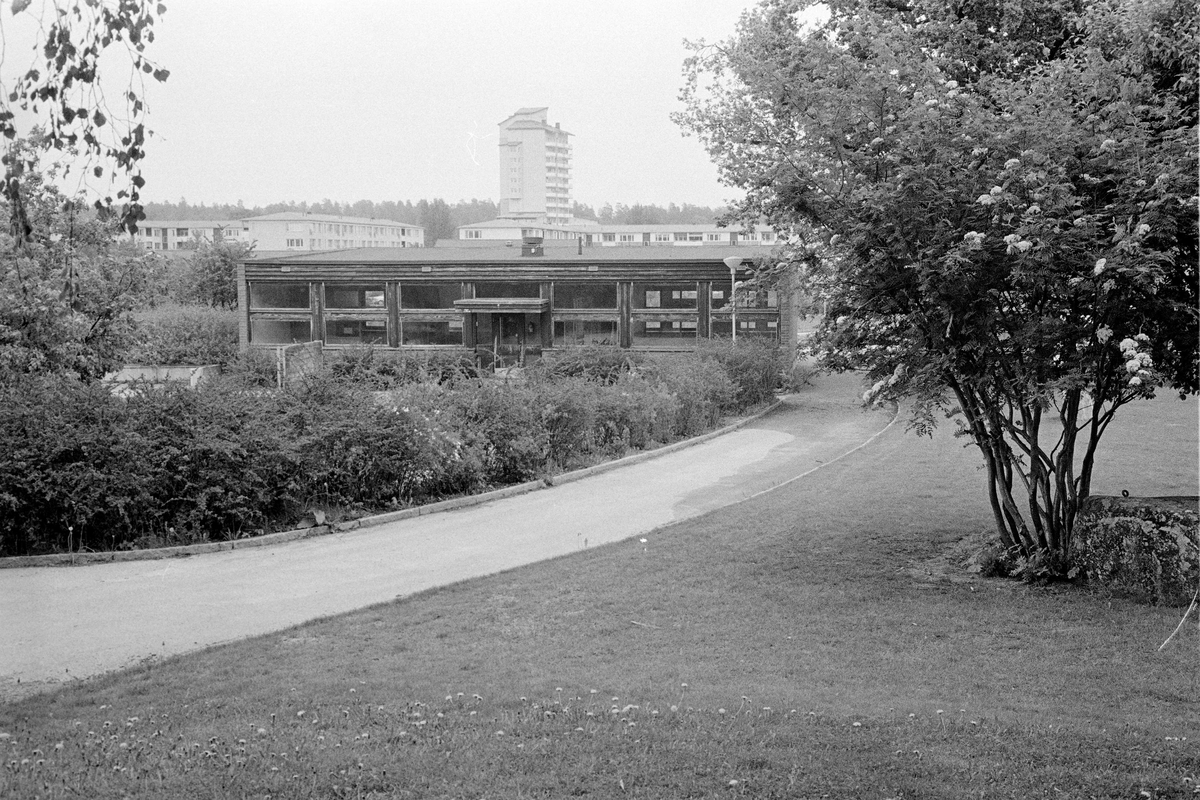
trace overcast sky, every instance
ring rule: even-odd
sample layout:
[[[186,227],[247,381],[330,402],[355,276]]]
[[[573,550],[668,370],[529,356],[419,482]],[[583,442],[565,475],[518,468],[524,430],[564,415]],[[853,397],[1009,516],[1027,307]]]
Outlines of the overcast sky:
[[[549,107],[549,119],[574,135],[573,197],[596,207],[606,202],[718,205],[736,194],[718,184],[714,167],[695,138],[685,138],[668,116],[679,107],[685,40],[728,38],[748,0],[349,0],[337,3],[308,0],[165,0],[168,10],[157,26],[153,57],[171,72],[168,82],[150,88],[148,125],[155,133],[144,164],[144,200],[265,204],[273,201],[467,199],[497,199],[497,124],[521,106]]]

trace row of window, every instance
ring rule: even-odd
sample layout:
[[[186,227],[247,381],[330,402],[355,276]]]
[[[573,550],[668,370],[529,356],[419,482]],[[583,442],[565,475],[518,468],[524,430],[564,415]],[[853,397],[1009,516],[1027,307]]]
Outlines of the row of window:
[[[591,283],[554,283],[552,308],[559,310],[617,310],[617,282],[595,282]],[[695,310],[699,307],[697,283],[668,284],[635,282],[632,287],[632,304],[635,309]],[[402,282],[399,286],[399,308],[404,309],[426,309],[453,310],[455,301],[463,299],[462,285],[457,283],[422,283]],[[310,304],[308,283],[277,283],[251,282],[249,296],[251,310],[309,309]],[[386,292],[383,285],[347,285],[325,284],[324,289],[324,304],[327,309],[345,310],[364,309],[387,310]],[[492,283],[480,282],[473,285],[476,298],[516,299],[540,297],[540,283]],[[772,290],[739,292],[738,307],[768,309],[778,308],[778,294]],[[710,308],[717,309],[728,306],[726,289],[712,289],[709,298]]]
[[[462,346],[464,320],[425,320],[404,318],[399,321],[401,346]],[[618,324],[616,320],[554,320],[552,337],[554,347],[565,347],[597,344],[615,346],[618,342]],[[326,320],[325,341],[328,345],[386,346],[388,342],[388,319],[372,320]],[[313,340],[316,335],[309,320],[288,320],[252,318],[250,324],[250,341],[257,344],[288,344]],[[697,324],[693,321],[634,320],[631,324],[632,346],[653,346],[667,340],[684,340],[697,338]],[[738,320],[739,334],[772,337],[777,334],[777,320]],[[730,321],[725,320],[712,322],[713,337],[729,336],[731,331]]]
[[[288,223],[287,227],[289,231],[330,234],[336,236],[362,236],[374,238],[396,238],[400,236],[406,236],[414,232],[404,227],[334,223],[300,223]]]
[[[209,227],[191,228],[184,228],[144,227],[139,229],[144,237],[159,237],[166,238],[172,233],[177,237],[188,237],[194,235],[208,236],[212,234],[229,236],[237,233],[236,228],[213,228]]]

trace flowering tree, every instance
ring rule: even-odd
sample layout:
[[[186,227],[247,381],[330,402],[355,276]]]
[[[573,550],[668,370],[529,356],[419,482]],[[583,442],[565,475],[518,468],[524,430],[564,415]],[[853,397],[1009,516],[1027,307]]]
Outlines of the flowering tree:
[[[0,9],[0,134],[4,143],[0,212],[8,217],[8,230],[0,236],[0,381],[32,373],[58,373],[93,380],[117,363],[122,342],[132,325],[127,312],[150,267],[141,251],[112,243],[119,228],[132,232],[144,214],[138,201],[143,181],[139,167],[146,138],[144,80],[165,81],[168,72],[147,59],[146,48],[154,40],[153,23],[166,9],[152,0],[52,0],[35,4],[27,0],[13,0]],[[96,214],[84,209],[78,198],[65,196],[44,179],[63,178],[73,169],[87,168],[92,178],[115,177],[127,182],[115,194],[95,201]],[[114,71],[124,62],[128,77]]]
[[[804,0],[768,0],[742,17],[734,37],[717,45],[698,44],[686,65],[685,110],[676,120],[703,141],[728,184],[746,190],[737,213],[745,220],[764,219],[793,238],[780,253],[830,305],[813,347],[827,367],[866,371],[866,402],[910,401],[915,428],[928,433],[940,411],[952,415],[984,456],[987,492],[1002,542],[1027,561],[1057,572],[1069,566],[1071,529],[1081,500],[1089,494],[1097,444],[1119,408],[1168,384],[1183,393],[1197,391],[1197,9],[1190,0],[1108,0],[1096,3],[1024,0],[834,0],[823,23],[804,25]]]
[[[35,165],[20,176],[20,194],[29,231],[24,243],[3,232],[0,237],[0,383],[35,374],[64,375],[87,381],[98,379],[119,365],[133,327],[130,312],[139,298],[149,293],[158,271],[159,258],[130,241],[116,241],[112,221],[99,220],[90,209],[64,197],[53,184],[45,181],[33,155],[22,152]],[[0,215],[10,211],[9,201],[0,197]],[[38,146],[23,144],[36,154]]]

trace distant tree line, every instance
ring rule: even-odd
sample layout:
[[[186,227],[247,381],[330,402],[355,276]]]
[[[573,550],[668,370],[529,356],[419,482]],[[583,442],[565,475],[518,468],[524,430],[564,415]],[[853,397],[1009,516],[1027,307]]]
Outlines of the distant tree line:
[[[269,204],[265,206],[246,207],[240,201],[235,204],[190,204],[185,198],[177,202],[147,202],[144,207],[147,219],[170,220],[229,220],[289,211],[390,220],[422,226],[426,232],[426,244],[433,245],[438,239],[452,239],[458,226],[494,219],[498,216],[498,206],[491,200],[461,200],[451,204],[440,198],[431,200],[374,202],[369,200],[346,203],[325,199],[317,203],[288,201]],[[576,218],[595,220],[603,224],[639,224],[712,223],[724,212],[724,208],[672,203],[665,207],[651,204],[604,204],[598,211],[590,205],[574,202],[572,210]]]
[[[572,209],[574,217],[585,219],[591,219],[605,224],[709,224],[721,217],[728,210],[722,206],[717,208],[690,204],[679,205],[672,203],[665,207],[652,204],[643,204],[637,203],[630,206],[618,202],[615,206],[606,202],[598,211],[588,205],[575,202]]]

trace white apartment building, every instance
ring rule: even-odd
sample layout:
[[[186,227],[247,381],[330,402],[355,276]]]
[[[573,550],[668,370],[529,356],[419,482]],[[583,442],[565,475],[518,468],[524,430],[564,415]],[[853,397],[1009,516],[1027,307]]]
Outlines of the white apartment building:
[[[145,220],[138,224],[138,229],[133,239],[145,249],[159,251],[185,250],[190,249],[200,240],[212,241],[244,241],[244,232],[241,220]]]
[[[538,237],[546,241],[583,239],[583,246],[737,246],[758,245],[773,246],[779,243],[779,238],[773,230],[761,228],[753,230],[722,228],[715,224],[666,224],[606,225],[588,221],[579,221],[566,225],[542,225],[518,219],[497,219],[463,226],[456,229],[458,241],[519,241],[526,237]]]
[[[197,239],[235,241],[254,244],[258,252],[339,250],[357,248],[424,247],[424,229],[420,226],[388,220],[336,216],[295,212],[282,212],[238,220],[208,221],[188,220],[182,221],[146,220],[141,223],[134,239],[148,250],[187,250]]]
[[[348,217],[297,212],[281,212],[241,220],[248,241],[253,242],[259,251],[321,251],[360,248],[396,248],[424,246],[424,230],[422,226],[381,219]]]
[[[568,139],[572,135],[547,122],[547,107],[519,109],[511,116],[499,124],[499,215],[504,218],[522,219],[554,225],[571,223],[571,167],[572,149]]]

